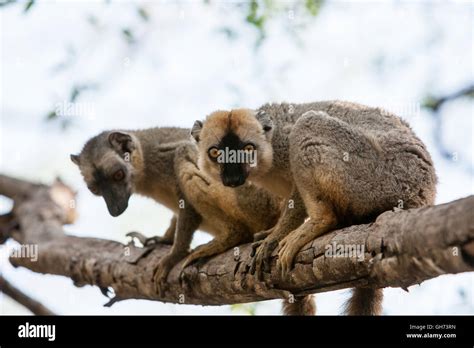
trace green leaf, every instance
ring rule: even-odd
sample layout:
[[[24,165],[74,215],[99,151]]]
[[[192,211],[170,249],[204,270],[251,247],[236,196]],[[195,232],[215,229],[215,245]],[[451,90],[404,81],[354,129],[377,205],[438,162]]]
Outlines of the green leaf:
[[[323,1],[321,0],[306,0],[305,5],[306,8],[312,16],[316,16],[318,14],[321,7]]]
[[[58,117],[58,113],[57,115],[56,111],[50,111],[46,116],[46,120],[50,121],[56,119]]]
[[[433,111],[438,108],[438,103],[439,105],[438,99],[433,97],[434,96],[426,96],[422,102],[422,106]]]
[[[24,13],[28,12],[35,3],[35,0],[29,0],[25,6],[24,11]]]
[[[150,17],[147,11],[147,10],[142,7],[139,7],[137,10],[138,14],[144,21],[148,21]]]
[[[128,28],[124,28],[123,30],[122,28],[122,33],[124,37],[129,44],[132,44],[136,42],[136,40],[132,31]]]

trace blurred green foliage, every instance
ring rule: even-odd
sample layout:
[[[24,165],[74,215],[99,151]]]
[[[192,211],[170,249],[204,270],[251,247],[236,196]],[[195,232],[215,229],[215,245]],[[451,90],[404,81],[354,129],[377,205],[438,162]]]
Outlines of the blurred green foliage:
[[[238,313],[243,313],[248,315],[252,315],[252,316],[256,315],[257,303],[249,303],[247,304],[235,304],[231,305],[231,311]]]
[[[24,10],[24,12],[28,12],[35,3],[35,1],[33,0],[29,0],[26,4]]]
[[[123,28],[122,31],[122,33],[124,37],[128,44],[132,44],[136,43],[136,40],[134,35],[132,29],[128,28]]]
[[[314,17],[318,15],[323,3],[323,0],[316,0],[294,1],[295,2],[287,1],[257,0],[252,0],[248,2],[246,18],[246,22],[256,28],[258,32],[257,47],[262,43],[266,36],[266,26],[271,19],[282,15],[289,16],[291,12],[292,15],[299,14],[305,17],[310,16]]]
[[[149,21],[150,17],[150,16],[147,10],[143,7],[138,7],[137,10],[137,12],[141,19],[145,21]]]

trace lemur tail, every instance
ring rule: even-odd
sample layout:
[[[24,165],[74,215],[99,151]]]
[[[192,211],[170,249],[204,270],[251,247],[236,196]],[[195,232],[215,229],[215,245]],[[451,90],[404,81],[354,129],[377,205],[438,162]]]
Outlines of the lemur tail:
[[[383,289],[365,288],[354,288],[352,291],[352,295],[349,299],[345,304],[344,309],[345,314],[350,315],[380,315],[382,311]]]
[[[316,305],[314,300],[313,295],[307,295],[309,296],[296,297],[291,300],[285,299],[283,303],[283,314],[291,316],[306,316],[315,315],[316,311]]]

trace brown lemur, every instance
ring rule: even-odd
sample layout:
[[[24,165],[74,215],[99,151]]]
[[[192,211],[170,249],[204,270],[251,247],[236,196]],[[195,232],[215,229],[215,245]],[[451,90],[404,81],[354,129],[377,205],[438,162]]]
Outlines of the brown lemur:
[[[277,267],[285,277],[292,269],[296,255],[308,242],[329,231],[347,225],[372,221],[382,212],[398,207],[406,209],[434,204],[437,180],[431,158],[424,145],[411,129],[408,124],[397,116],[380,109],[342,101],[328,101],[303,104],[267,104],[256,110],[240,109],[229,111],[217,111],[208,116],[204,123],[196,120],[192,132],[199,140],[199,168],[214,178],[220,178],[225,185],[236,186],[251,181],[289,200],[278,222],[271,230],[266,239],[253,245],[256,249],[250,271],[261,279],[263,272],[270,271],[270,257],[273,250],[278,247]],[[382,289],[366,288],[355,288],[345,308],[346,313],[352,315],[381,314]],[[213,157],[214,153],[226,150],[244,149],[256,151],[256,165],[217,163]]]
[[[138,131],[104,131],[87,142],[79,155],[71,155],[72,161],[77,164],[90,191],[94,194],[103,197],[111,216],[118,216],[126,210],[130,196],[134,193],[149,197],[173,211],[174,216],[163,237],[154,237],[146,239],[138,233],[132,233],[131,236],[138,237],[145,244],[160,242],[173,245],[168,255],[161,260],[157,266],[154,280],[159,293],[164,293],[168,273],[179,261],[186,257],[183,268],[195,260],[217,254],[243,243],[253,241],[256,233],[269,228],[277,222],[281,209],[281,200],[252,184],[243,185],[236,190],[224,186],[218,181],[211,179],[198,169],[197,162],[198,153],[189,129],[173,128],[154,128]],[[312,314],[309,297],[304,300],[300,299],[294,303],[288,303],[284,306],[287,314]],[[188,255],[188,251],[194,233],[198,228],[214,236],[213,241],[198,247]],[[301,303],[307,303],[306,308],[302,307]]]

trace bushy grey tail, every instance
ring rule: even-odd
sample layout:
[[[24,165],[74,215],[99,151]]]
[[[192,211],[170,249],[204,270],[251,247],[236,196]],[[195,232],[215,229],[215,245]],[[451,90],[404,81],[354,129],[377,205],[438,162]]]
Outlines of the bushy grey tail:
[[[380,315],[382,311],[383,289],[365,288],[353,288],[351,297],[345,304],[344,313],[348,315]]]
[[[291,300],[285,299],[283,303],[283,315],[300,316],[306,316],[315,315],[316,311],[316,305],[314,300],[313,295],[307,295],[309,296],[296,297]]]

